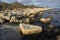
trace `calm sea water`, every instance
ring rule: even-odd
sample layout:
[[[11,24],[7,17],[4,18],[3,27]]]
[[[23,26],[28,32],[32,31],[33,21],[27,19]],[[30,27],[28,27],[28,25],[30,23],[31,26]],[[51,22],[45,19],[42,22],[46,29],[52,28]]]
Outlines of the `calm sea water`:
[[[51,16],[53,18],[50,23],[50,24],[47,24],[46,26],[51,24],[54,25],[56,27],[60,26],[60,9],[52,9],[54,10],[50,10],[48,11],[43,13],[42,18],[47,18],[45,17]],[[40,22],[36,22],[32,24],[42,26],[44,25],[45,27],[45,24],[43,24]]]
[[[45,12],[42,17],[45,17],[52,16],[53,18],[51,22],[51,24],[57,27],[58,26],[60,26],[60,12],[59,12],[55,10],[53,13],[53,11],[49,12]],[[56,11],[56,12],[55,13],[55,11]]]

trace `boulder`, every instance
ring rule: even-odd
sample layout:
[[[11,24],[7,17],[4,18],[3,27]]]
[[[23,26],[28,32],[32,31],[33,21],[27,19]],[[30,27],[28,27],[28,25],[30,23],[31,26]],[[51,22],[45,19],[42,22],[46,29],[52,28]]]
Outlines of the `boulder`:
[[[51,24],[47,27],[50,29],[53,29],[54,27],[55,26]]]
[[[42,18],[39,20],[43,23],[49,23],[51,20],[51,18]]]
[[[42,27],[40,26],[32,25],[21,23],[20,25],[20,29],[23,34],[26,35],[34,34],[42,32]]]
[[[18,21],[21,23],[24,23],[29,24],[30,23],[30,19],[28,18],[24,18]]]
[[[56,38],[58,40],[60,40],[60,35],[57,35]]]
[[[4,16],[3,13],[0,13],[0,17],[3,17]]]
[[[10,16],[6,15],[8,16],[3,16],[7,14],[0,13],[0,17],[7,19],[5,20],[10,20]]]
[[[3,18],[7,19],[5,20],[10,20],[10,16],[4,16]]]
[[[15,16],[11,18],[10,22],[14,23],[18,23],[18,21],[15,17]]]
[[[10,22],[14,22],[15,18],[15,16],[11,17],[11,18]]]
[[[30,23],[30,19],[28,18],[27,18],[23,21],[26,21],[24,22],[29,24]]]
[[[19,23],[22,23],[22,20],[19,20]]]
[[[0,18],[0,22],[1,24],[5,22],[6,21],[2,18]]]

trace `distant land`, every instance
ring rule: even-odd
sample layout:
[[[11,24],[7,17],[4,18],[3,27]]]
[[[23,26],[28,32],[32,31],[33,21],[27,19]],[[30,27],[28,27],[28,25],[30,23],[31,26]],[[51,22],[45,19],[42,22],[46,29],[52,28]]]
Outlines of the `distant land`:
[[[9,9],[20,8],[27,8],[27,7],[31,8],[38,7],[33,5],[28,5],[26,6],[21,3],[18,2],[12,3],[0,2],[0,9],[4,9],[9,8]],[[40,8],[41,8],[41,7],[40,6]],[[42,8],[43,8],[43,7],[42,6]]]
[[[34,5],[39,7],[43,7],[56,8],[60,8],[60,0],[0,0],[1,2],[12,3],[15,1],[20,2],[18,3],[23,3],[25,5]]]

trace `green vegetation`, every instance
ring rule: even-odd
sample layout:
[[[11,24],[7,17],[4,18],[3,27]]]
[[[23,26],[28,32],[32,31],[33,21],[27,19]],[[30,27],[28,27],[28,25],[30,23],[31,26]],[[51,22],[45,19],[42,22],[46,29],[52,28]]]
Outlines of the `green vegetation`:
[[[31,5],[24,6],[22,3],[17,2],[13,3],[8,4],[10,3],[0,2],[0,10],[7,9],[8,8],[9,9],[20,8],[29,8],[27,7],[32,8],[36,7],[37,6]]]

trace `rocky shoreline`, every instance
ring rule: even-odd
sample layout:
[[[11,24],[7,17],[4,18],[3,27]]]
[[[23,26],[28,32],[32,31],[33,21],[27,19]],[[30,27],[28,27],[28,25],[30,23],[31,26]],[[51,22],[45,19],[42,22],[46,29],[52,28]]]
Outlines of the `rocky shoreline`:
[[[37,33],[32,35],[23,35],[23,37],[20,40],[60,40],[60,39],[59,39],[60,37],[59,36],[60,36],[60,26],[59,27],[55,27],[53,24],[50,24],[51,20],[54,18],[52,16],[48,16],[48,17],[42,17],[43,14],[44,14],[44,12],[48,11],[48,10],[53,10],[51,8],[33,8],[32,10],[31,8],[26,8],[26,9],[19,9],[19,10],[14,9],[14,10],[3,10],[3,11],[0,11],[0,24],[4,25],[5,23],[13,23],[11,25],[13,25],[15,23],[18,24],[18,28],[20,28],[21,26],[19,26],[19,24],[21,24],[23,23],[26,24],[26,27],[30,27],[30,26],[27,26],[27,25],[35,25],[38,26],[42,28],[42,31],[40,33]],[[11,26],[9,27],[9,25],[8,24],[4,26],[7,26],[6,28],[8,27],[8,30],[11,27],[11,29],[15,28],[15,26],[12,27]],[[38,23],[37,22],[40,22],[39,24],[41,23],[41,25],[38,25]],[[20,29],[19,30],[20,33],[22,33],[20,32],[21,31]],[[51,12],[48,12],[50,14]],[[21,36],[22,34],[18,36]],[[37,32],[36,30],[35,32]],[[33,27],[34,28],[34,26]],[[16,28],[16,29],[18,29]],[[15,29],[14,30],[15,31]],[[35,23],[36,23],[36,24]],[[37,25],[36,24],[37,24]],[[8,25],[8,26],[7,25]],[[25,30],[24,30],[25,31]],[[31,30],[30,30],[31,31]],[[40,31],[40,30],[39,30]],[[29,32],[30,33],[30,32]],[[10,33],[9,33],[10,34]],[[7,35],[7,34],[6,34]],[[16,37],[15,37],[16,38]],[[12,40],[13,40],[13,39]],[[17,40],[17,39],[16,40]]]
[[[6,20],[13,23],[15,22],[16,23],[21,23],[21,22],[25,23],[29,23],[29,21],[32,22],[30,21],[35,21],[35,20],[37,21],[40,17],[42,15],[44,11],[51,9],[52,8],[36,8],[30,9],[32,8],[25,8],[27,9],[23,9],[15,10],[17,9],[12,10],[8,10],[0,11],[0,23],[4,23]],[[35,16],[39,16],[39,18],[36,20],[36,18]],[[5,20],[5,21],[4,22],[4,20]]]

